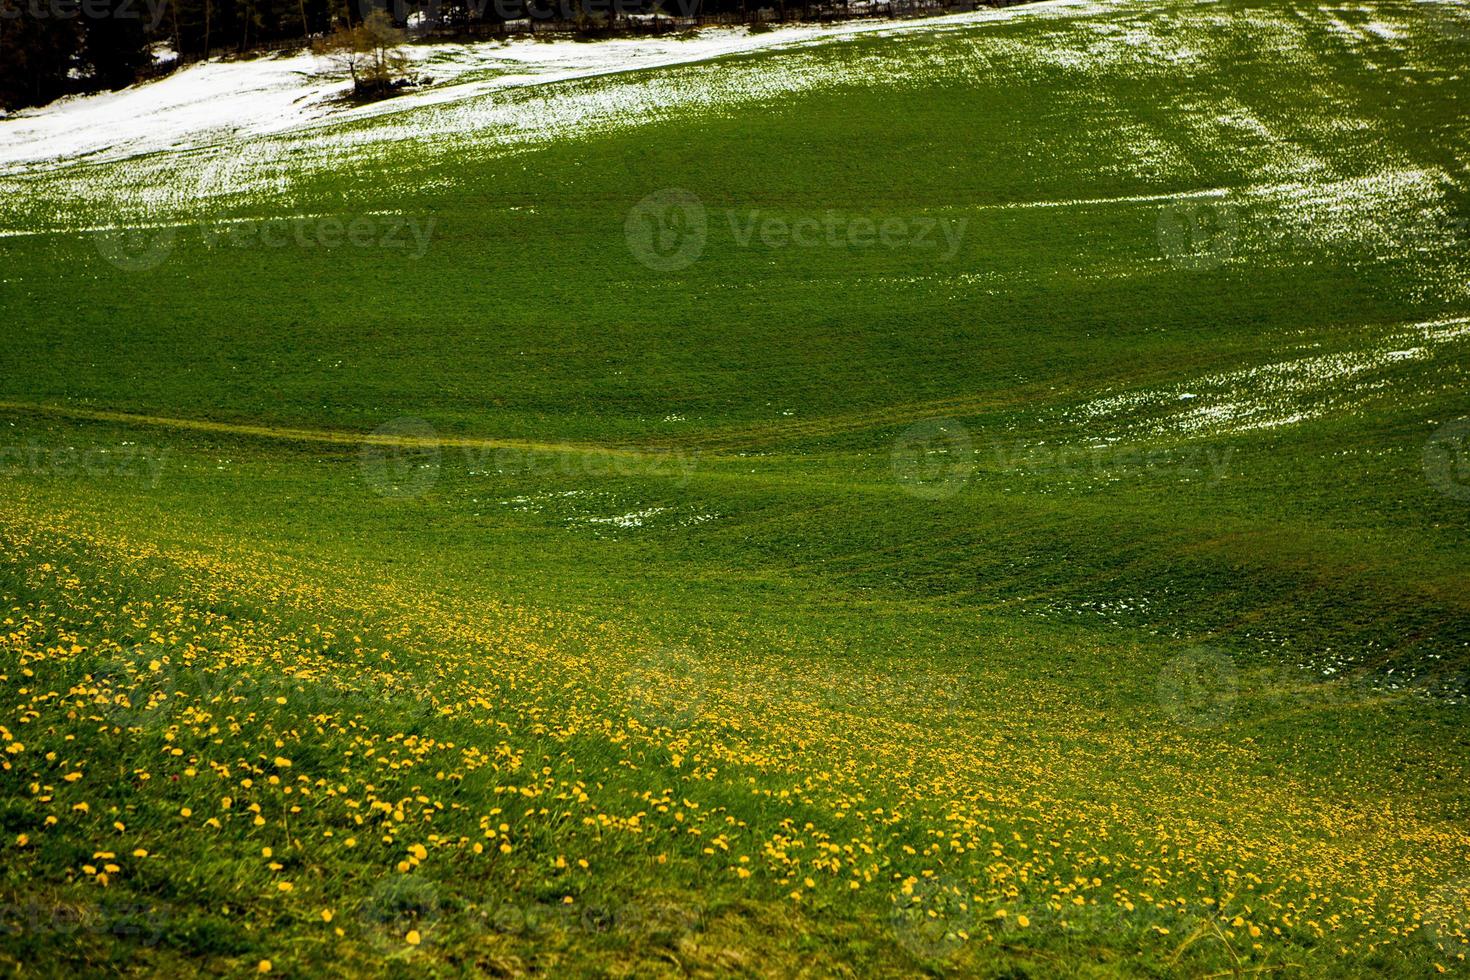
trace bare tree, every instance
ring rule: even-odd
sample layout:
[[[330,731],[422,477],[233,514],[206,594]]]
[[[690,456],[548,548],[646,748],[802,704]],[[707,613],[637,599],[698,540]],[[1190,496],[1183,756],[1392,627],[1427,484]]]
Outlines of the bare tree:
[[[400,49],[406,37],[403,31],[399,30],[384,10],[374,10],[357,26],[340,28],[319,43],[319,50],[335,68],[349,75],[353,79],[355,93],[362,95],[381,95],[393,89],[399,81],[407,77],[410,61]]]

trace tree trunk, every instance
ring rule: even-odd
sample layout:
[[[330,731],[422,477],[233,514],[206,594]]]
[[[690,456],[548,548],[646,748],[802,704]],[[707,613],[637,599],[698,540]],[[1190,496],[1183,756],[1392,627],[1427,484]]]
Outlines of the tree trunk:
[[[182,63],[184,56],[182,49],[177,16],[177,0],[169,4],[173,33],[173,47],[175,52],[176,66]]]

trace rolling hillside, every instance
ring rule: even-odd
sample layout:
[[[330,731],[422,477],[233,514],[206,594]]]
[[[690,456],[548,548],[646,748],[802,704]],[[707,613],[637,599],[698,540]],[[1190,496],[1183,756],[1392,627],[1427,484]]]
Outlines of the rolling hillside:
[[[1470,972],[1466,700],[1470,693],[1470,224],[1470,6],[1410,1],[1334,4],[1163,1],[1042,3],[951,17],[661,41],[419,51],[434,84],[403,98],[352,108],[307,63],[214,65],[104,99],[156,112],[133,123],[84,99],[0,123],[0,621],[0,963],[53,972],[514,975],[1416,976]],[[265,100],[212,105],[250,72]]]

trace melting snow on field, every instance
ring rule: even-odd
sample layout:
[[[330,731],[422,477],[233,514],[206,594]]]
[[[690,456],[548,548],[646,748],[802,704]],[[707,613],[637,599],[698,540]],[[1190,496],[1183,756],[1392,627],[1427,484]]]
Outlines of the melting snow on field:
[[[324,60],[308,52],[243,61],[215,61],[194,65],[160,80],[109,93],[70,98],[0,120],[0,170],[79,159],[112,160],[153,152],[207,146],[232,138],[264,136],[465,102],[501,90],[704,61],[723,56],[770,49],[801,47],[870,34],[888,35],[1040,15],[1058,8],[1099,9],[1091,0],[1050,0],[1046,3],[896,24],[890,21],[859,21],[833,26],[794,25],[758,35],[741,28],[707,28],[694,37],[612,39],[593,43],[515,41],[407,46],[417,74],[430,80],[424,89],[372,104],[353,106],[339,100],[349,86]]]
[[[610,525],[620,528],[638,528],[643,527],[646,521],[651,518],[666,512],[668,508],[655,506],[619,515],[603,517],[587,517],[583,519],[585,523]]]
[[[1401,247],[1405,217],[1442,204],[1446,171],[1432,171],[1396,152],[1393,134],[1353,115],[1353,106],[1322,92],[1289,117],[1249,93],[1162,87],[1159,98],[1174,98],[1169,129],[1109,101],[1109,79],[1177,78],[1181,61],[1197,60],[1218,75],[1219,42],[1245,31],[1254,49],[1297,61],[1310,57],[1310,36],[1327,28],[1317,7],[1216,12],[1212,6],[1052,0],[1042,3],[913,21],[862,21],[828,27],[795,26],[753,36],[743,29],[710,29],[691,39],[659,38],[414,47],[417,71],[433,81],[415,92],[362,107],[335,101],[347,82],[326,77],[312,55],[198,65],[162,80],[115,93],[70,100],[0,121],[0,234],[47,234],[231,216],[243,211],[306,212],[321,202],[297,191],[323,171],[340,175],[349,193],[385,183],[374,175],[410,158],[421,187],[461,180],[452,174],[424,178],[434,158],[472,160],[685,116],[730,116],[795,93],[844,85],[929,86],[937,79],[987,80],[998,88],[1061,69],[1076,76],[1076,98],[1095,119],[1070,159],[1061,147],[1054,162],[1109,189],[1132,186],[1134,194],[975,203],[976,210],[1100,206],[1236,199],[1278,223],[1241,223],[1230,261],[1275,254],[1283,231],[1316,249],[1375,242]],[[1226,147],[1248,178],[1233,187],[1190,185],[1200,146]],[[1352,161],[1325,158],[1323,134],[1347,132],[1363,154]],[[1402,32],[1407,29],[1388,6],[1334,12]],[[904,35],[902,44],[850,46],[833,58],[830,47],[858,37]],[[1459,263],[1438,253],[1424,257],[1449,282]],[[765,50],[782,52],[778,58],[738,57]],[[78,161],[105,162],[98,168],[70,166]],[[928,44],[938,34],[953,43]]]
[[[1390,335],[1371,349],[1310,356],[1209,375],[1168,387],[1110,395],[1086,403],[1070,412],[1070,421],[1084,426],[1120,425],[1154,435],[1196,436],[1277,428],[1316,418],[1393,383],[1381,373],[1398,363],[1430,360],[1446,347],[1470,340],[1470,316],[1415,324]]]

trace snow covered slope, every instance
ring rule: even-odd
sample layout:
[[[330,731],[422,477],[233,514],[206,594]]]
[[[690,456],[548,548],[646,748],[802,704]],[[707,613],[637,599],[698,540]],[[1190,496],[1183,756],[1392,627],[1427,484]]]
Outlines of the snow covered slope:
[[[94,162],[165,150],[206,146],[238,137],[268,135],[475,98],[502,89],[699,61],[737,53],[821,43],[864,34],[925,31],[1021,16],[1042,16],[1097,6],[1084,0],[1050,0],[1037,4],[915,21],[856,21],[834,26],[794,25],[763,34],[751,34],[743,28],[703,30],[694,38],[613,39],[594,43],[519,41],[409,46],[407,50],[430,84],[415,92],[369,105],[352,106],[339,99],[349,86],[324,60],[307,53],[242,61],[214,61],[193,65],[165,78],[112,93],[75,97],[0,120],[0,173],[85,159]]]

